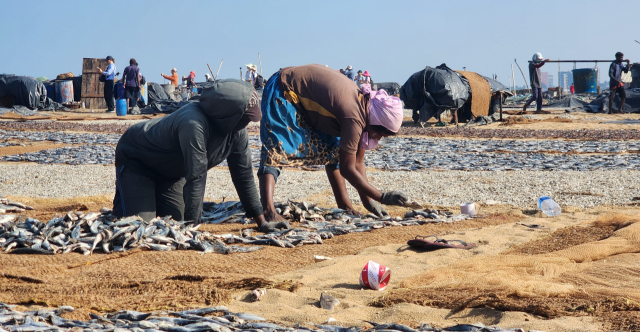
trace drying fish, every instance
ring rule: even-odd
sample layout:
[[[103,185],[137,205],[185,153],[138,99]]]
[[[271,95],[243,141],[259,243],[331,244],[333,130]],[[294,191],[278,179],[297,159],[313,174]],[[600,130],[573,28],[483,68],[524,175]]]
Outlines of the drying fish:
[[[119,311],[102,315],[94,313],[89,313],[90,320],[84,321],[66,319],[58,316],[63,313],[73,311],[72,307],[62,306],[55,310],[38,310],[23,312],[14,310],[15,308],[0,302],[0,331],[30,332],[59,331],[67,332],[89,330],[94,332],[133,331],[158,332],[162,331],[175,332],[197,332],[212,331],[219,332],[244,331],[261,332],[284,331],[297,331],[358,332],[394,332],[481,331],[495,332],[508,331],[517,331],[521,329],[502,329],[498,327],[491,327],[480,324],[462,324],[440,329],[436,329],[424,324],[415,330],[407,326],[395,323],[379,324],[370,322],[374,327],[365,331],[359,326],[346,327],[335,325],[319,325],[311,324],[313,328],[303,327],[299,325],[287,326],[266,322],[265,318],[249,313],[239,313],[229,312],[226,307],[211,307],[168,313],[181,318],[173,317],[166,317],[167,312],[144,313],[133,311]],[[339,301],[323,293],[325,300],[329,299],[335,308]],[[220,312],[225,316],[217,317],[204,317],[206,314]]]

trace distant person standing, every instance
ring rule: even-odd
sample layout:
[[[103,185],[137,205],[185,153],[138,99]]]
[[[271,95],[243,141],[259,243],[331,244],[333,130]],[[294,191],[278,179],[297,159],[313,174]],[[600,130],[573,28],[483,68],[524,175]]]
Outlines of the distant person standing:
[[[186,81],[186,84],[188,88],[197,88],[197,86],[195,83],[195,71],[191,71],[188,77],[183,78],[183,81]]]
[[[212,75],[206,74],[205,75],[206,82],[212,82],[215,80],[210,76]]]
[[[169,80],[171,84],[172,84],[176,87],[178,86],[179,76],[178,78],[177,70],[176,68],[172,68],[171,71],[171,76],[168,76],[163,73],[161,73],[161,76],[166,79]]]
[[[359,88],[361,85],[360,81],[364,79],[363,75],[361,74],[363,73],[362,70],[358,70],[357,75],[355,81]]]
[[[355,81],[356,77],[356,75],[351,65],[348,65],[344,73],[351,81]]]
[[[250,63],[246,65],[247,70],[245,74],[245,81],[249,82],[252,86],[254,86],[256,77],[257,66],[254,65]]]
[[[628,73],[630,66],[630,59],[623,60],[624,56],[623,52],[618,52],[615,54],[616,60],[611,63],[609,70],[610,85],[609,104],[609,109],[608,114],[613,114],[613,100],[615,97],[616,93],[619,94],[621,99],[619,108],[616,113],[623,113],[623,108],[626,98],[626,92],[624,88],[624,84],[621,79],[622,72]],[[622,62],[627,62],[626,66],[622,65]]]
[[[542,56],[540,52],[533,54],[532,60],[529,64],[529,70],[531,86],[532,94],[531,98],[526,102],[523,108],[523,112],[526,112],[528,106],[535,100],[536,104],[537,112],[541,111],[543,101],[541,79],[541,74],[540,67],[542,67],[548,59],[546,61]]]
[[[362,75],[360,75],[359,82],[361,84],[371,84],[371,79],[370,74],[367,69]]]
[[[570,87],[570,93],[573,94],[575,93],[575,88],[573,82]]]
[[[115,59],[111,56],[107,56],[106,60],[108,64],[106,71],[104,71],[100,68],[96,67],[105,77],[104,90],[103,90],[105,102],[108,108],[106,112],[115,112],[115,103],[113,94],[115,73],[116,72]]]
[[[130,58],[130,65],[125,68],[123,72],[123,78],[122,76],[124,91],[125,89],[125,96],[127,99],[127,109],[132,108],[136,105],[139,98],[140,88],[140,73],[137,62],[134,58]]]

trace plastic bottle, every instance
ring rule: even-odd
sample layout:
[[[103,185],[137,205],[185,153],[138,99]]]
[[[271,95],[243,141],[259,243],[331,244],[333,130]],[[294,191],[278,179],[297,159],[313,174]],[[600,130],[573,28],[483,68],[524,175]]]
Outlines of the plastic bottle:
[[[560,215],[562,211],[561,208],[554,200],[547,196],[543,196],[539,198],[538,202],[538,206],[541,211],[548,216],[554,217]]]

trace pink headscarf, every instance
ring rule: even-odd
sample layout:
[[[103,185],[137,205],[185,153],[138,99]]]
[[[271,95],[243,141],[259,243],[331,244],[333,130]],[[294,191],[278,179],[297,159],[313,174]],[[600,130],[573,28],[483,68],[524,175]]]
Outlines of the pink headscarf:
[[[385,90],[382,89],[377,91],[371,91],[369,105],[369,125],[380,125],[397,134],[402,124],[403,116],[403,107],[400,98],[393,96],[389,96]]]
[[[403,108],[401,100],[397,97],[389,96],[385,90],[381,89],[381,90],[370,92],[369,111],[369,125],[381,125],[393,132],[397,133],[402,124],[403,116]],[[369,138],[368,132],[364,132],[362,138],[360,147],[366,150],[376,149],[379,140]]]
[[[364,84],[364,82],[361,86],[361,90],[364,95],[371,93],[372,89],[370,84]]]
[[[195,78],[195,71],[191,71],[188,78],[193,79]]]

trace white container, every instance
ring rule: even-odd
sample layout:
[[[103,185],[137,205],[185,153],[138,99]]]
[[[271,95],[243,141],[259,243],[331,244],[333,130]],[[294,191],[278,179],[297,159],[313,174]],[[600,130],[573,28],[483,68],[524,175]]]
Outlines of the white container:
[[[476,210],[475,205],[472,201],[472,203],[465,203],[460,205],[461,212],[462,214],[466,214],[470,216],[475,216],[476,214]]]

